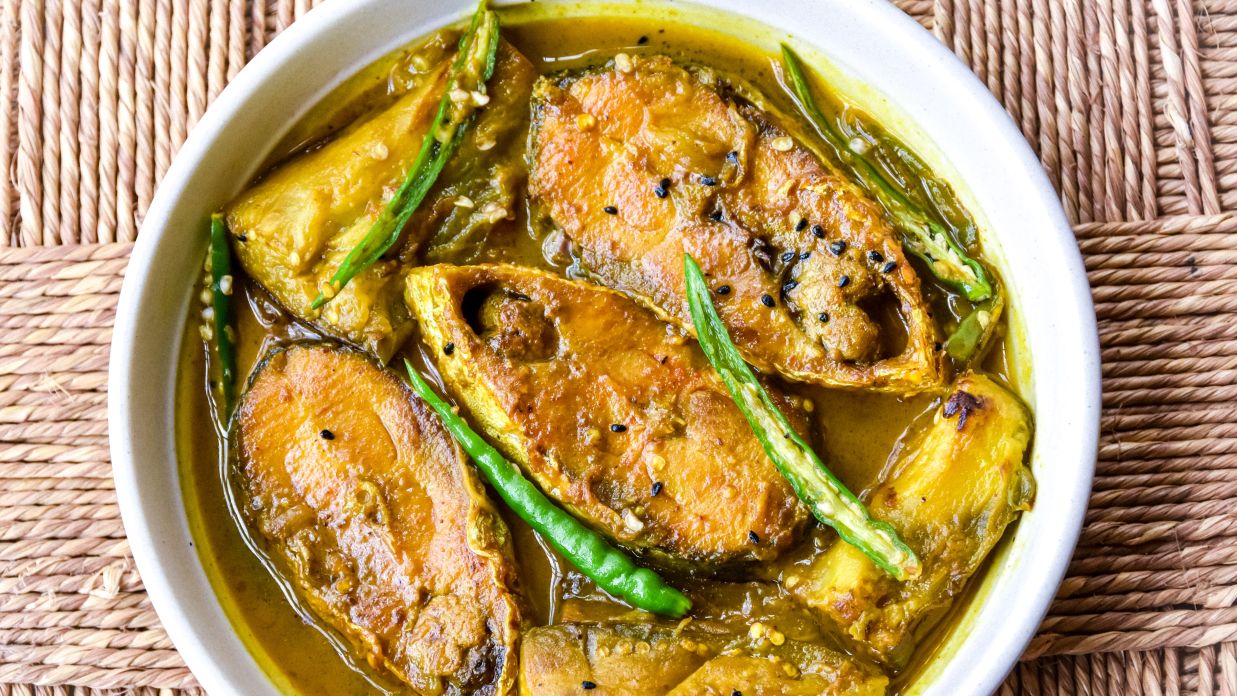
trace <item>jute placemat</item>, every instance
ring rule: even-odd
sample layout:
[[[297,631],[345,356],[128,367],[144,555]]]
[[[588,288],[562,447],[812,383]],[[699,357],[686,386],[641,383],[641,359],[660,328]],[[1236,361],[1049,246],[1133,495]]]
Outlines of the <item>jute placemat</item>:
[[[904,0],[898,4],[926,25],[970,64],[1015,117],[1058,187],[1086,260],[1101,325],[1105,408],[1097,480],[1081,543],[1051,613],[1001,693],[1237,694],[1237,213],[1237,156],[1237,0]],[[110,479],[105,408],[107,353],[119,285],[141,215],[180,142],[227,80],[268,40],[315,4],[310,0],[0,0],[0,174],[0,250],[0,695],[166,691],[197,688],[150,608],[126,545]]]

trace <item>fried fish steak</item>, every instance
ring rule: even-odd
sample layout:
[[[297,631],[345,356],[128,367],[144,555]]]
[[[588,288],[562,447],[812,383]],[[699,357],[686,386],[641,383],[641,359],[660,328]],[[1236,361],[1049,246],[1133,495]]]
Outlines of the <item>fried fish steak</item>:
[[[607,536],[666,565],[717,566],[728,562],[772,559],[796,540],[808,514],[769,459],[700,349],[681,332],[619,292],[526,268],[506,265],[440,266],[416,268],[408,273],[406,299],[447,388],[508,458],[518,463],[542,489]],[[801,410],[785,397],[781,406],[804,428]]]
[[[729,634],[634,623],[583,624],[567,623],[530,629],[521,643],[520,695],[552,696],[578,694],[584,682],[594,684],[597,692],[614,696],[696,696],[700,694],[774,694],[794,696],[876,696],[884,694],[888,679],[875,670],[821,644],[801,642],[781,637],[776,645],[763,636]]]
[[[936,333],[915,272],[879,207],[774,121],[773,116],[732,93],[710,70],[687,71],[662,55],[613,61],[603,68],[564,78],[542,78],[534,89],[533,133],[529,189],[535,204],[571,242],[585,269],[602,283],[635,297],[684,327],[692,325],[684,292],[683,253],[691,253],[715,288],[718,311],[745,358],[760,369],[824,386],[911,393],[939,386],[943,378]]]
[[[819,612],[862,650],[890,665],[903,667],[911,656],[917,638],[945,612],[1019,513],[1029,508],[1034,490],[1033,477],[1024,462],[1032,431],[1030,412],[1012,392],[986,376],[970,373],[960,378],[932,414],[932,421],[901,448],[888,473],[866,501],[874,517],[888,521],[923,560],[923,573],[905,582],[896,581],[850,544],[838,541],[804,567],[789,569],[802,579],[788,583],[791,593]]]
[[[452,54],[426,58],[435,64],[411,84],[409,91],[385,108],[351,126],[326,143],[278,166],[227,206],[226,213],[235,251],[245,271],[293,314],[329,333],[387,358],[412,329],[402,298],[402,266],[417,256],[432,236],[440,244],[458,244],[508,216],[523,180],[511,151],[520,149],[527,126],[527,100],[536,74],[530,62],[507,44],[501,44],[489,89],[490,102],[478,113],[448,167],[405,230],[405,237],[391,255],[358,275],[318,311],[310,307],[350,251],[364,238],[388,199],[401,184],[418,155],[447,82],[447,66]],[[465,192],[473,193],[478,203],[469,209],[453,205]]]
[[[358,656],[410,685],[417,694],[507,694],[514,687],[517,638],[522,618],[509,532],[462,452],[430,412],[395,375],[352,350],[320,346],[295,346],[272,354],[260,368],[239,406],[236,421],[240,483],[246,497],[242,506],[270,552],[313,613],[351,644]]]

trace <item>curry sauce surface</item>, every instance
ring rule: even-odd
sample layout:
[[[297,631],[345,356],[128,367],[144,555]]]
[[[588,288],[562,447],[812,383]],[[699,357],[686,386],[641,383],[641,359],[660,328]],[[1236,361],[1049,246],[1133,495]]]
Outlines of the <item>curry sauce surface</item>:
[[[343,642],[312,618],[241,520],[227,453],[212,410],[205,348],[193,317],[187,322],[178,383],[178,438],[186,504],[199,554],[223,606],[246,644],[280,690],[307,694],[400,693],[401,687],[350,655]],[[669,21],[612,17],[535,20],[503,27],[503,34],[543,75],[602,63],[618,52],[668,55],[682,62],[708,65],[751,82],[777,105],[793,113],[793,106],[778,83],[776,59],[728,36]],[[810,401],[814,445],[827,465],[856,493],[872,487],[904,434],[938,397],[932,393],[903,398],[887,394],[831,390],[799,384],[782,384],[785,389]],[[609,599],[504,507],[500,506],[513,533],[522,589],[535,624],[619,615],[629,610]],[[795,607],[775,584],[671,578],[691,593],[701,619],[740,631],[759,618],[775,622],[807,640],[828,641],[805,610]],[[287,137],[289,155],[336,130],[341,121],[389,103],[408,51],[398,51],[360,73],[335,93],[347,96],[341,107],[315,111]],[[295,321],[248,280],[236,294],[239,373],[246,376],[269,347],[322,336]],[[501,222],[480,247],[459,252],[460,258],[437,259],[448,263],[507,262],[574,276],[574,269],[520,206],[514,221]],[[924,289],[945,331],[956,319],[950,310],[958,300],[927,281]],[[1004,348],[999,340],[982,363],[989,373],[1011,382]],[[433,374],[414,341],[402,351],[424,372]],[[793,554],[809,555],[828,537],[816,531]],[[924,655],[932,649],[930,638],[920,650]],[[827,108],[844,108],[836,101]]]

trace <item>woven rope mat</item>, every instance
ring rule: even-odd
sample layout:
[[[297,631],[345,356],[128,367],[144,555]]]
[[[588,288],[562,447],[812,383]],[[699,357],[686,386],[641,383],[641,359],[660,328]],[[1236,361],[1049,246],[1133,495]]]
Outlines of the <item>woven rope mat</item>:
[[[955,50],[1009,109],[1061,193],[1086,259],[1101,326],[1105,410],[1096,484],[1081,544],[1049,615],[1002,694],[1237,694],[1237,213],[1237,165],[1237,0],[901,0],[900,5]],[[116,506],[107,453],[106,367],[116,299],[132,240],[159,178],[207,103],[255,52],[314,3],[307,0],[0,0],[0,174],[0,306],[0,695],[193,691],[198,687],[158,623],[133,566]]]

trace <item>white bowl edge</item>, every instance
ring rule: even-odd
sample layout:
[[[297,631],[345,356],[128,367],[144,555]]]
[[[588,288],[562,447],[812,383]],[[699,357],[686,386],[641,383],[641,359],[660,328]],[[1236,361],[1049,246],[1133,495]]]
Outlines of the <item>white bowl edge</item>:
[[[853,77],[868,82],[929,135],[982,207],[993,230],[1029,230],[1034,241],[998,233],[1005,280],[1020,302],[1032,364],[1032,399],[1039,415],[1033,464],[1041,486],[1037,508],[1025,516],[981,606],[971,608],[951,660],[933,673],[926,694],[980,694],[993,692],[1034,633],[1066,569],[1086,509],[1097,443],[1100,400],[1098,339],[1090,293],[1074,237],[1044,171],[1010,118],[964,64],[906,15],[882,0],[772,1],[714,0],[700,3],[750,17],[814,45]],[[161,621],[198,680],[211,694],[276,692],[251,657],[218,604],[191,542],[175,462],[175,384],[180,335],[193,287],[184,280],[200,274],[205,214],[237,191],[294,120],[341,79],[394,47],[468,11],[466,0],[365,0],[325,4],[307,14],[262,51],[218,97],[177,155],[148,211],[123,285],[111,353],[108,414],[117,494],[134,558]],[[316,50],[315,45],[346,45],[345,36],[368,48],[353,54]],[[394,8],[417,18],[398,28],[387,18]],[[800,27],[821,27],[831,46],[818,44]],[[271,91],[278,91],[293,108],[277,113]],[[1057,359],[1063,345],[1078,352]],[[881,63],[901,69],[879,74]],[[940,102],[956,105],[956,113],[938,107]]]

